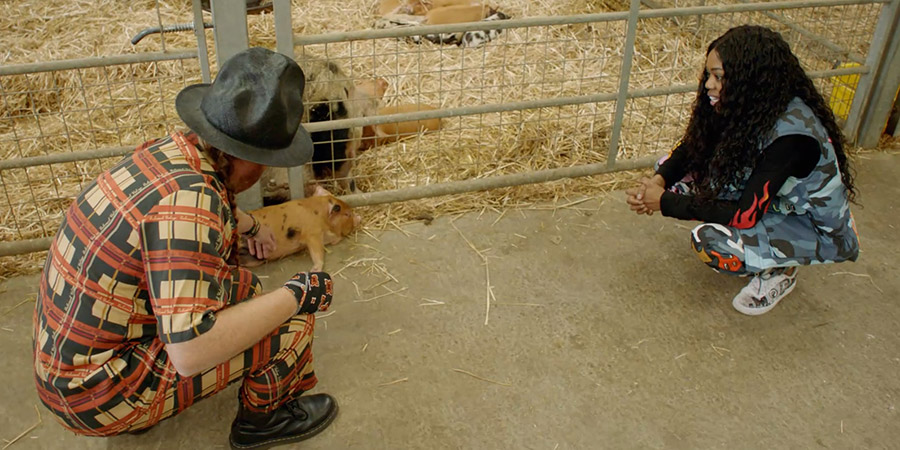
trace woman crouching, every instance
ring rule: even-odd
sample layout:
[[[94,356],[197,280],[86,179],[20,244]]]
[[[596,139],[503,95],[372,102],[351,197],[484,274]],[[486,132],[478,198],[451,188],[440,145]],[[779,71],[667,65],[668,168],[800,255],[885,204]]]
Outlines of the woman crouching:
[[[731,29],[709,45],[704,70],[685,136],[668,157],[660,163],[653,178],[643,179],[639,187],[627,190],[629,207],[640,215],[660,211],[664,216],[705,222],[691,230],[692,245],[701,260],[718,271],[753,278],[733,299],[733,307],[743,314],[756,315],[768,312],[796,286],[797,266],[858,259],[858,239],[849,205],[857,193],[844,147],[844,139],[831,111],[782,37],[777,33],[760,26],[742,26]]]

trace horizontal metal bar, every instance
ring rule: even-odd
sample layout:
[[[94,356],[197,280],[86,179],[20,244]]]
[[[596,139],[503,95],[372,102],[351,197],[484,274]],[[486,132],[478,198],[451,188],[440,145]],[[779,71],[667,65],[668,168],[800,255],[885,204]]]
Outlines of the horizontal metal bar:
[[[117,65],[160,61],[192,59],[198,58],[198,49],[179,49],[167,52],[153,52],[97,57],[51,61],[34,63],[0,66],[0,76],[15,75],[55,71],[89,68]]]
[[[639,159],[619,161],[614,166],[608,166],[606,162],[543,170],[532,172],[439,183],[385,191],[347,195],[340,198],[352,206],[357,207],[412,200],[447,195],[553,181],[561,179],[595,175],[614,172],[639,169],[651,167],[659,158],[662,154]]]
[[[447,195],[553,181],[560,179],[595,175],[620,171],[633,170],[651,167],[661,155],[632,160],[619,161],[611,168],[605,162],[524,173],[440,183],[401,189],[349,195],[340,198],[352,206],[357,207],[412,200]],[[48,250],[52,242],[52,238],[38,238],[28,240],[0,243],[0,257]]]
[[[30,253],[48,250],[52,242],[53,238],[38,238],[32,239],[0,243],[0,257],[17,255]]]
[[[806,72],[809,77],[814,79],[819,78],[824,78],[836,76],[840,76],[854,74],[865,74],[870,73],[871,67],[865,64],[853,67],[847,67],[824,70],[816,71],[808,71]]]
[[[865,57],[853,51],[845,49],[834,43],[825,37],[811,31],[793,22],[782,16],[769,11],[763,13],[771,19],[785,26],[812,41],[820,44],[835,53],[842,56],[846,57],[852,61],[861,64],[865,64]],[[751,0],[738,0],[744,3],[749,3]]]
[[[112,157],[123,156],[133,152],[136,146],[125,146],[121,147],[116,147],[65,153],[59,153],[34,157],[14,158],[0,161],[0,170],[17,169],[44,165],[64,163],[89,160]]]
[[[416,112],[374,116],[307,123],[303,124],[304,128],[311,132],[339,129],[378,124],[427,119],[512,111],[589,103],[605,102],[615,100],[616,94],[603,93],[582,96],[562,97],[495,104],[449,108]]]
[[[621,21],[628,19],[629,12],[608,12],[602,13],[561,16],[548,16],[501,20],[471,22],[456,24],[428,25],[383,29],[374,29],[312,35],[294,34],[295,46],[363,40],[417,36],[429,34],[450,33],[483,30],[497,30],[515,28]],[[761,11],[870,4],[888,3],[890,0],[804,0],[763,3],[703,6],[679,8],[667,8],[639,11],[638,19],[660,18],[741,12]]]
[[[747,4],[714,5],[677,8],[666,8],[641,11],[639,15],[640,19],[657,18],[662,18],[743,12],[756,12],[823,7],[876,4],[890,3],[890,0],[804,0],[800,1],[771,2]]]
[[[566,106],[590,103],[598,103],[616,100],[616,94],[610,93],[602,93],[589,95],[562,97],[496,104],[460,107],[415,112],[373,116],[308,123],[302,124],[308,132],[316,132],[389,123],[482,114],[561,106]],[[626,94],[628,99],[685,93],[695,91],[697,84],[683,84],[630,91]],[[813,78],[820,78],[853,74],[862,74],[868,72],[869,66],[861,66],[806,72]]]
[[[588,103],[597,103],[615,100],[615,94],[594,94],[589,95],[488,105],[473,106],[376,116],[308,123],[302,124],[308,132],[316,132],[379,124],[500,112],[505,112],[556,106],[567,106]],[[121,156],[131,153],[137,145],[105,148],[93,150],[0,160],[0,170],[17,169],[50,164],[54,164]],[[632,99],[693,92],[697,88],[696,84],[683,84],[630,91],[626,98]],[[807,72],[812,78],[822,78],[826,77],[868,73],[870,67],[863,65],[859,66]]]
[[[763,13],[771,19],[784,25],[805,37],[813,41],[821,44],[830,50],[840,55],[845,56],[852,61],[860,64],[864,64],[865,60],[863,56],[857,53],[842,48],[824,37],[794,23],[781,16],[769,11]],[[661,5],[652,0],[641,0],[641,3],[652,9],[663,9]],[[749,4],[751,0],[737,0],[742,3]]]
[[[555,25],[586,23],[623,20],[629,16],[627,12],[606,13],[563,16],[553,16],[474,22],[440,25],[428,25],[381,29],[362,30],[312,35],[294,34],[294,41],[295,46],[362,40],[416,36],[428,34],[449,33],[482,30],[503,29]]]
[[[641,4],[642,4],[651,9],[662,9],[664,6],[652,0],[641,0]],[[674,18],[670,18],[669,21],[673,24],[679,28],[684,26]],[[705,5],[705,0],[700,3]]]

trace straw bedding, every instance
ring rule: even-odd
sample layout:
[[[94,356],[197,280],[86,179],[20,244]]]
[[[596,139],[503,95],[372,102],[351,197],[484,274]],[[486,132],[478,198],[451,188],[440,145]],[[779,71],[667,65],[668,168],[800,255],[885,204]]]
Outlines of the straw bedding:
[[[499,38],[482,47],[468,48],[389,39],[297,47],[295,51],[335,62],[352,80],[381,77],[389,83],[383,104],[420,103],[444,108],[617,92],[622,61],[625,22],[505,29]],[[131,146],[182,127],[173,106],[175,94],[185,85],[200,82],[199,62],[188,60],[0,77],[0,158],[6,159],[117,146]],[[354,170],[359,188],[365,192],[607,161],[616,102],[605,102],[449,118],[441,131],[368,150],[359,157]],[[189,0],[147,0],[128,2],[113,0],[28,0],[0,3],[0,43],[2,65],[163,50],[158,34],[132,46],[128,40],[143,28],[192,21]],[[630,84],[630,90],[696,83],[706,44],[734,24],[753,22],[788,31],[760,14],[730,14],[640,21]],[[4,241],[52,236],[66,206],[99,172],[115,163],[117,158],[2,171],[0,175],[0,238]],[[620,173],[366,208],[360,210],[367,230],[383,229],[425,217],[487,209],[497,209],[604,194],[634,179],[636,174]],[[667,151],[683,130],[693,93],[627,100],[617,159],[635,158]],[[375,20],[375,0],[293,2],[293,32],[306,35],[371,28]],[[788,11],[791,19],[864,55],[877,15],[865,7]],[[514,18],[628,10],[627,1],[568,0],[560,1],[502,0],[495,5]],[[793,34],[785,33],[809,69],[830,68],[837,57]],[[0,278],[39,270],[43,253],[0,259]],[[275,48],[272,15],[249,17],[251,44]],[[165,33],[166,50],[196,47],[192,32]],[[841,29],[862,30],[857,37],[835,36]],[[216,67],[211,30],[207,30],[212,67]]]

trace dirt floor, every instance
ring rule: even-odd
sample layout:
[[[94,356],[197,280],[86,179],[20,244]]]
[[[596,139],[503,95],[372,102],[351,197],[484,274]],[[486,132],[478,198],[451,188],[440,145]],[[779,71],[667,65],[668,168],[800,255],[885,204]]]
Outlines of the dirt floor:
[[[325,266],[337,279],[334,310],[317,322],[315,354],[319,384],[315,391],[332,393],[341,404],[341,414],[328,431],[296,447],[310,449],[420,449],[781,448],[896,448],[900,439],[900,302],[900,280],[896,269],[900,154],[862,155],[858,174],[864,207],[855,207],[863,251],[859,262],[804,268],[795,291],[771,313],[755,318],[734,312],[729,301],[746,280],[715,274],[696,259],[688,245],[689,223],[629,214],[621,192],[573,205],[470,215],[363,235],[332,247]],[[38,422],[36,406],[43,421],[12,445],[11,449],[93,449],[226,448],[230,422],[236,409],[236,385],[142,435],[103,439],[76,437],[57,424],[36,397],[31,374],[31,317],[36,277],[12,279],[0,288],[0,340],[5,368],[0,375],[0,438],[12,440]],[[260,272],[271,287],[311,264],[305,255],[271,264]],[[473,246],[486,257],[494,296],[486,325],[486,268]]]

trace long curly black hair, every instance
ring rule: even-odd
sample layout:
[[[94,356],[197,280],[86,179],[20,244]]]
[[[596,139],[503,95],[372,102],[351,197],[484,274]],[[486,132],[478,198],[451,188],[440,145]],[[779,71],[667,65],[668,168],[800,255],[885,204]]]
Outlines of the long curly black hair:
[[[780,34],[764,27],[746,25],[733,28],[712,42],[707,49],[707,56],[715,49],[723,65],[724,77],[718,112],[710,103],[705,85],[710,75],[704,68],[693,105],[693,111],[683,139],[688,155],[688,171],[694,175],[698,197],[707,201],[716,197],[726,185],[739,183],[743,178],[746,170],[755,166],[760,155],[759,149],[792,99],[798,96],[811,109],[825,127],[833,143],[843,182],[852,202],[856,196],[852,170],[844,150],[845,140],[832,112]]]

